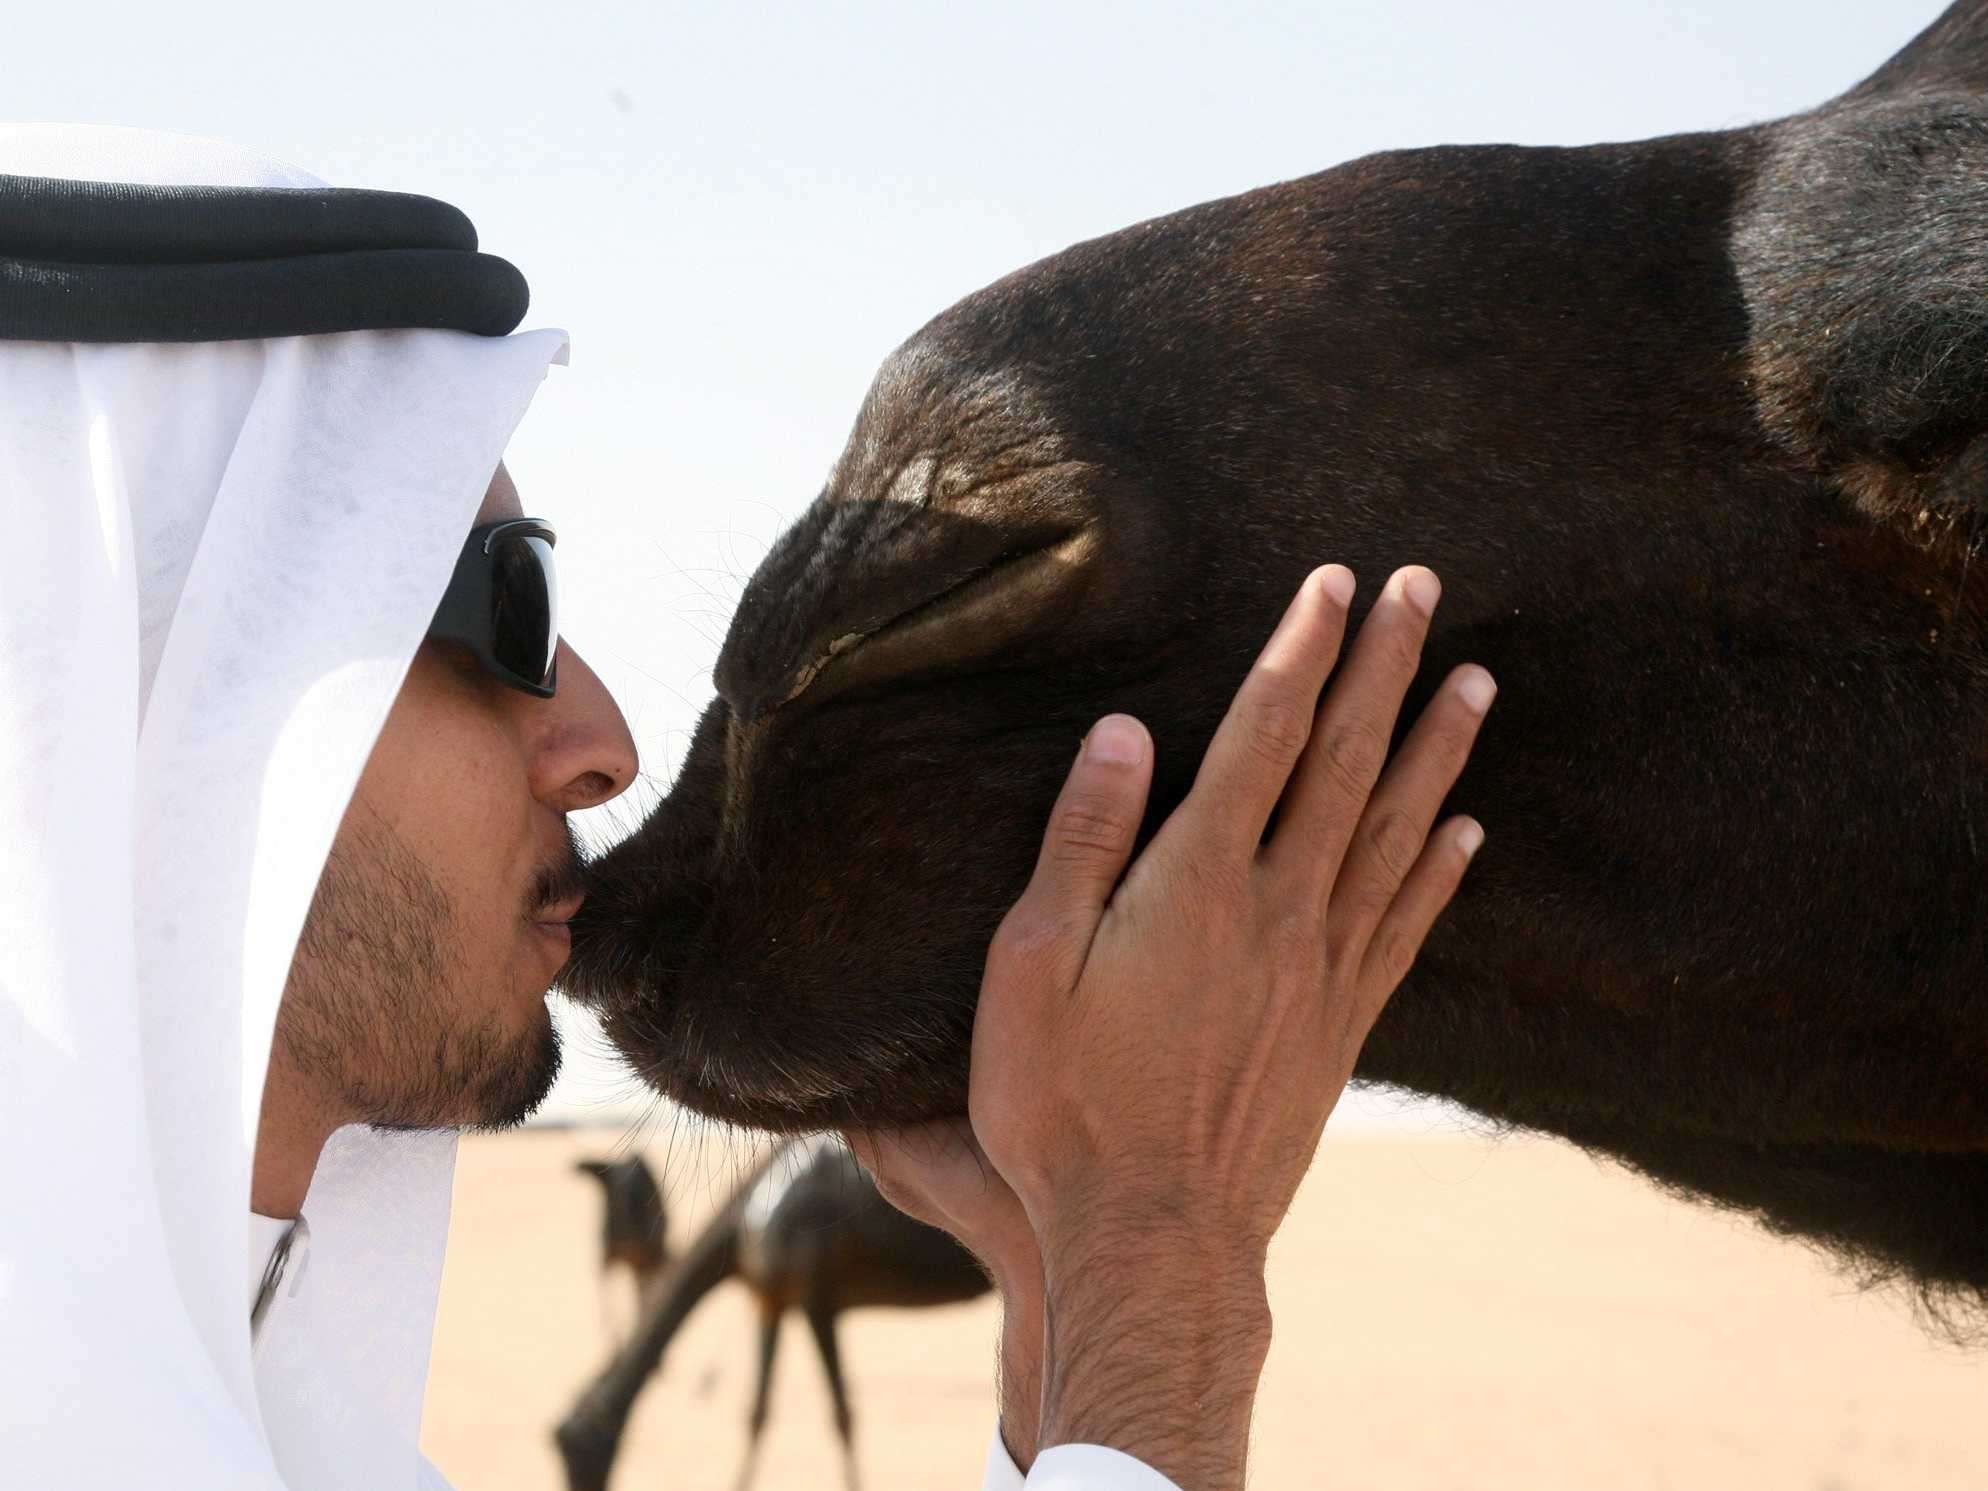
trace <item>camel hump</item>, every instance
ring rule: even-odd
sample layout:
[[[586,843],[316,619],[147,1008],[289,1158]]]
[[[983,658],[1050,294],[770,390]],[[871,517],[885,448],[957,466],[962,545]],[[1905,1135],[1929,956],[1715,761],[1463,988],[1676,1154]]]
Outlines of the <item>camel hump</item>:
[[[1958,0],[1874,74],[1844,96],[1843,102],[1934,91],[1988,92],[1988,0]]]

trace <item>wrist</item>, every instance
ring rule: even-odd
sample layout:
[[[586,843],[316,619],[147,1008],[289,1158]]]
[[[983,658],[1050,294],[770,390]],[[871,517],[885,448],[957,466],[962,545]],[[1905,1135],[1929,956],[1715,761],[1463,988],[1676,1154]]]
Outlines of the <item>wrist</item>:
[[[1133,1455],[1191,1491],[1228,1491],[1242,1486],[1251,1409],[1271,1338],[1271,1317],[1264,1288],[1261,1250],[1210,1233],[1166,1230],[1127,1236],[1104,1233],[1045,1245],[1044,1376],[1038,1448],[1067,1443],[1098,1443]]]
[[[1119,1243],[1102,1236],[1085,1246],[1068,1246],[1046,1253],[1041,1294],[1045,1354],[1054,1357],[1063,1346],[1093,1341],[1168,1342],[1199,1356],[1215,1348],[1234,1355],[1240,1370],[1259,1372],[1271,1340],[1272,1324],[1262,1253],[1246,1246],[1233,1246],[1215,1238],[1144,1237]]]
[[[1039,1436],[1042,1395],[1044,1313],[1039,1266],[1015,1287],[999,1284],[1003,1312],[998,1373],[999,1431],[1010,1458],[1026,1476],[1035,1458]]]
[[[1227,1208],[1199,1203],[1178,1193],[1126,1194],[1123,1187],[1070,1187],[1052,1203],[1027,1213],[1033,1226],[1034,1259],[1044,1278],[1045,1295],[1060,1281],[1067,1282],[1098,1272],[1101,1282],[1135,1275],[1219,1296],[1224,1305],[1258,1316],[1267,1331],[1270,1317],[1263,1287],[1269,1241]]]

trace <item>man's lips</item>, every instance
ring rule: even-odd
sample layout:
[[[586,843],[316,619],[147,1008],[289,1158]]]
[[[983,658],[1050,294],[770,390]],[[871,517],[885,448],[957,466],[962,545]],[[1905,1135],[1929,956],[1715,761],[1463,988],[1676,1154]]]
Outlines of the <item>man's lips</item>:
[[[532,919],[540,925],[565,927],[579,913],[586,896],[582,893],[541,909]]]
[[[570,957],[572,936],[569,924],[584,902],[584,895],[578,895],[542,909],[533,917],[534,930],[557,952],[559,965],[563,967]]]

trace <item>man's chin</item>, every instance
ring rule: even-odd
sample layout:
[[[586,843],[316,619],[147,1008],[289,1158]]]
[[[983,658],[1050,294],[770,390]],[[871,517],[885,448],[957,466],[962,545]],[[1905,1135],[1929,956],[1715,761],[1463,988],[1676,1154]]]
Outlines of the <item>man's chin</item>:
[[[556,1082],[562,1063],[561,1039],[548,1009],[541,1023],[522,1040],[513,1060],[488,1073],[479,1090],[477,1114],[465,1127],[472,1132],[496,1132],[521,1126],[540,1108]]]
[[[560,1038],[547,1009],[532,1028],[502,1042],[486,1027],[469,1035],[459,1031],[441,1043],[429,1068],[429,1076],[389,1104],[355,1102],[369,1126],[390,1131],[416,1131],[452,1128],[470,1132],[497,1132],[523,1125],[541,1106],[557,1079],[562,1059]]]

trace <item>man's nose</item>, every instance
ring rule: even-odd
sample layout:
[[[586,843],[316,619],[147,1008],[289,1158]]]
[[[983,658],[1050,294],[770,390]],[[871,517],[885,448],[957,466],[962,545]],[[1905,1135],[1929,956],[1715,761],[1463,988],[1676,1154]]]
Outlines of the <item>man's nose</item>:
[[[557,657],[557,690],[554,697],[533,709],[530,774],[533,797],[562,813],[578,811],[614,799],[631,784],[638,768],[637,751],[627,723],[602,681],[573,649],[562,640]]]

